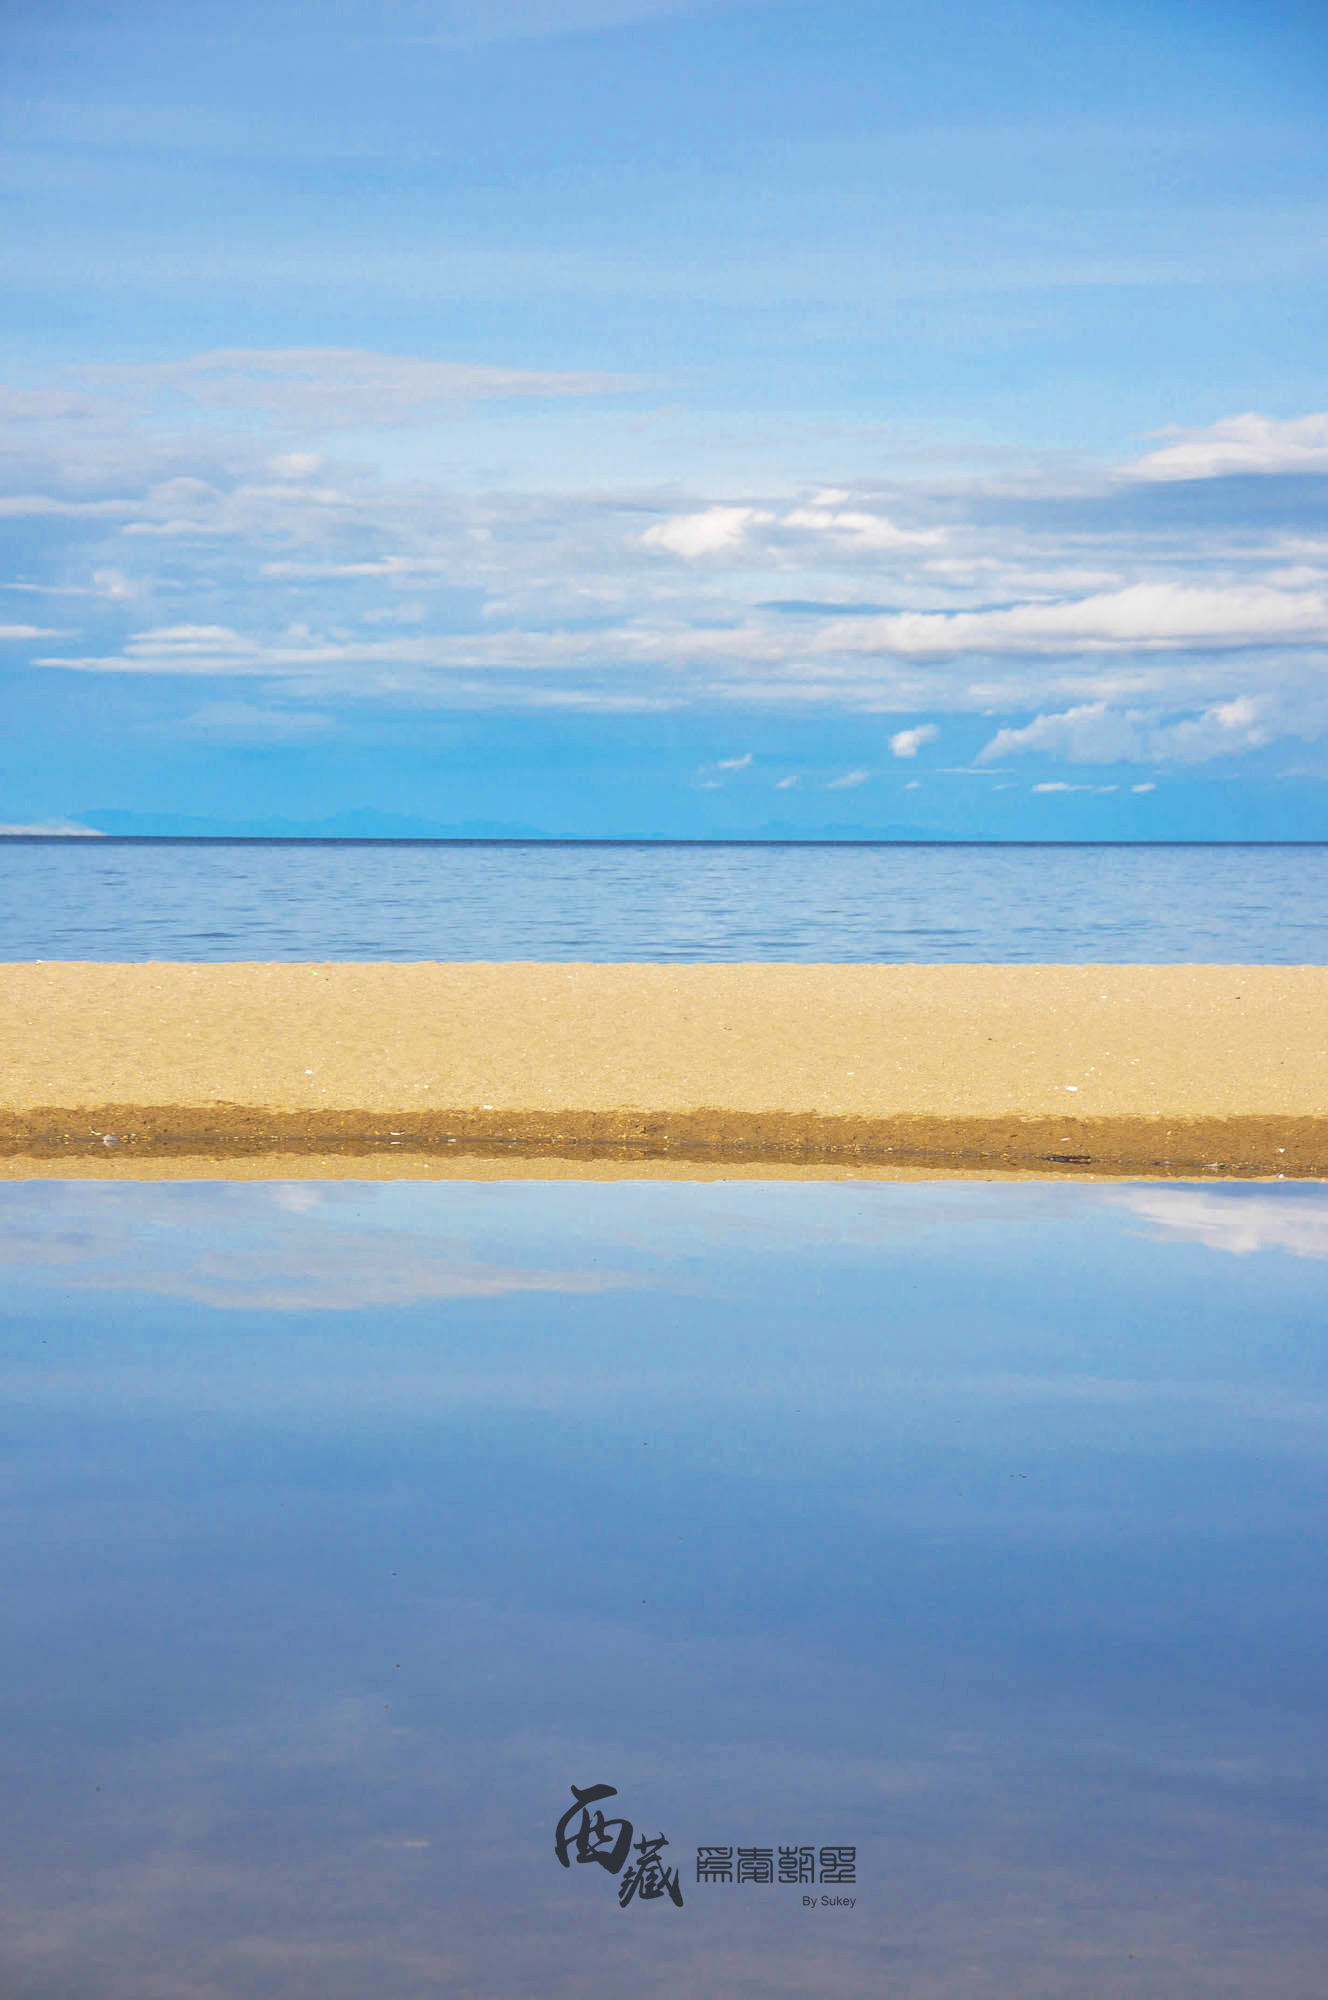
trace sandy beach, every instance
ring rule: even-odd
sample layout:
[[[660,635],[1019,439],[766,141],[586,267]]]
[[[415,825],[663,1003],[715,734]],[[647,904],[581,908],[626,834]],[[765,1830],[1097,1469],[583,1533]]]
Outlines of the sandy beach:
[[[0,1142],[8,1171],[115,1154],[120,1163],[465,1151],[490,1156],[867,1165],[980,1170],[1319,1175],[1328,1172],[1328,969],[1318,967],[520,964],[88,964],[56,962],[0,966]]]

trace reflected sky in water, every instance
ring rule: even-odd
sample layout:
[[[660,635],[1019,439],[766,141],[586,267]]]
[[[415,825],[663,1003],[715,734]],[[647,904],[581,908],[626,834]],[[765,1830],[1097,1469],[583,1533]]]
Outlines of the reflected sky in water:
[[[421,2000],[426,1996],[900,1996],[1261,1996],[1319,2000],[1326,1934],[1323,1539],[1328,1503],[1328,1190],[1303,1185],[457,1183],[260,1185],[11,1184],[0,1189],[6,1423],[1,1524],[7,1575],[3,1991],[10,2000]],[[552,1832],[576,1785],[596,1783],[683,1868],[684,1903],[620,1907],[606,1873],[555,1864]],[[857,1846],[851,1909],[804,1909],[798,1886],[695,1882],[698,1844]]]

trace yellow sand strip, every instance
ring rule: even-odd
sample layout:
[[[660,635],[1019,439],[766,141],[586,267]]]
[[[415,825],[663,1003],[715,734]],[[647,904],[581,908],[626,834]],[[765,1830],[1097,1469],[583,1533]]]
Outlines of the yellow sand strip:
[[[44,964],[0,966],[0,1145],[12,1162],[105,1153],[146,1158],[479,1149],[480,1153],[864,1163],[1006,1169],[1315,1174],[1328,1173],[1328,969],[1315,967],[405,964]]]

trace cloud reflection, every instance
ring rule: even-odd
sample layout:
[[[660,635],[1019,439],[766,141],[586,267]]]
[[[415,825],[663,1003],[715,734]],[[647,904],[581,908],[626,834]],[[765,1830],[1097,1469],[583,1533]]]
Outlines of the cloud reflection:
[[[498,1297],[521,1293],[597,1294],[640,1281],[620,1272],[523,1263],[520,1250],[486,1258],[465,1240],[420,1229],[375,1186],[321,1188],[312,1184],[136,1186],[67,1183],[14,1192],[0,1210],[0,1266],[63,1269],[68,1284],[105,1291],[138,1291],[215,1308],[294,1312],[348,1312],[370,1307],[402,1307],[431,1300]]]
[[[1119,1205],[1153,1225],[1155,1241],[1184,1240],[1240,1257],[1262,1251],[1279,1250],[1297,1258],[1328,1259],[1328,1194],[1296,1190],[1296,1199],[1288,1199],[1285,1193],[1225,1193],[1211,1190],[1143,1188],[1112,1198]]]

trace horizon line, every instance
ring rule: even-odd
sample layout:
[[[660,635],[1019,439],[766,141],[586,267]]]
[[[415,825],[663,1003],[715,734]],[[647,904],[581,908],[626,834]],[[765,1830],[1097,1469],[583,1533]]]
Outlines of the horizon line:
[[[184,834],[104,833],[92,829],[85,832],[0,832],[0,844],[71,846],[132,845],[249,845],[515,847],[942,847],[1060,848],[1071,847],[1147,848],[1164,847],[1327,847],[1328,838],[1020,839],[947,836],[818,837],[590,836],[552,836],[232,834],[208,833]]]

